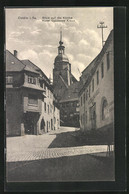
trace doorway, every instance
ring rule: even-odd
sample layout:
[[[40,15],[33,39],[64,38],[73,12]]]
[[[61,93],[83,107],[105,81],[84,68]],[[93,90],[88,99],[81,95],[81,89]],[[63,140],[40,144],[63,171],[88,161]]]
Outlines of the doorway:
[[[28,112],[24,114],[24,120],[25,134],[32,135],[37,134],[37,124],[39,116],[37,113],[29,112]]]
[[[91,124],[91,129],[96,129],[96,104],[95,102],[92,106],[91,108],[90,106],[90,110]]]
[[[93,111],[92,116],[92,129],[96,129],[96,113],[97,112]]]

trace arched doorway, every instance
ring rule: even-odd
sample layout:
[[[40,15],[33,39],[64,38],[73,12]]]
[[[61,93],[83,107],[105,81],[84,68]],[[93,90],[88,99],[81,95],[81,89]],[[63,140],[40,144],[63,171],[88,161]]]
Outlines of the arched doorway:
[[[101,111],[101,119],[104,120],[107,118],[108,118],[108,103],[106,98],[104,97],[102,98]]]
[[[41,128],[42,132],[45,132],[45,123],[44,118],[42,118],[41,123]]]

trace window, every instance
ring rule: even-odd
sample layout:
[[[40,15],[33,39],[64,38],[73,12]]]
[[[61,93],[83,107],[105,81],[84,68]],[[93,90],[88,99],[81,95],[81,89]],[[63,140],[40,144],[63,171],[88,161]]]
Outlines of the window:
[[[108,104],[106,99],[105,98],[102,104],[102,120],[104,120],[107,116],[107,106]]]
[[[82,95],[81,97],[81,107],[82,105]]]
[[[49,113],[49,105],[47,105],[48,107],[48,115]]]
[[[56,118],[54,116],[54,124],[56,124]]]
[[[44,82],[43,85],[43,89],[46,90],[46,86]]]
[[[13,76],[7,76],[6,79],[6,83],[8,84],[12,84],[13,82]]]
[[[97,86],[99,83],[99,71],[97,71]]]
[[[83,119],[82,120],[84,126],[84,118],[85,120],[84,116],[84,112],[83,115]]]
[[[44,90],[44,83],[42,83],[42,87]]]
[[[88,89],[86,92],[86,101],[88,98]]]
[[[87,110],[86,112],[85,115],[86,113],[85,119],[86,124],[87,122]]]
[[[94,90],[94,78],[92,81],[92,93]]]
[[[44,102],[44,110],[46,113],[46,102]]]
[[[83,96],[84,100],[84,104],[85,102],[85,92]]]
[[[107,54],[107,71],[110,67],[110,63],[109,52]]]
[[[28,77],[28,83],[35,84],[36,86],[36,78],[29,76]]]
[[[82,114],[81,116],[81,125],[82,123]]]
[[[45,92],[44,92],[46,95],[46,86],[44,82],[44,88]]]
[[[34,105],[38,105],[38,100],[36,96],[32,94],[29,94],[28,99],[28,103]]]
[[[104,75],[104,64],[102,62],[101,67],[101,76],[103,79]]]
[[[51,104],[51,114],[53,109],[52,105]]]
[[[89,84],[89,96],[90,98],[90,93],[91,87]]]
[[[43,89],[43,84],[41,80],[39,79],[40,88],[41,86]]]

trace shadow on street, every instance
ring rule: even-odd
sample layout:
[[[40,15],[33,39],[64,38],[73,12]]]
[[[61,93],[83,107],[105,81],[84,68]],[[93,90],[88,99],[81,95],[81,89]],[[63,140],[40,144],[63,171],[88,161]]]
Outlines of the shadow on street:
[[[49,135],[54,135],[56,134],[56,137],[49,146],[49,148],[55,148],[68,147],[72,147],[88,145],[107,145],[106,141],[102,141],[104,140],[93,136],[85,135],[80,132],[80,130],[77,131],[67,132],[57,133],[51,134]]]
[[[88,154],[85,155],[75,156],[57,158],[40,160],[31,161],[15,162],[11,162],[7,163],[7,167],[6,168],[8,169],[7,174],[7,181],[12,181],[16,182],[23,181],[42,181],[78,181],[82,180],[89,181],[87,180],[94,181],[109,181],[114,180],[114,165],[113,158],[109,159],[108,161],[106,157],[101,158],[96,156],[92,156]]]

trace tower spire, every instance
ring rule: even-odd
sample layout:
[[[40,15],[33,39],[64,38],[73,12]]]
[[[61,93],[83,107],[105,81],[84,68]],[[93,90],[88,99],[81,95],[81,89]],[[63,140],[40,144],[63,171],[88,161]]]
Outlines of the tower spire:
[[[59,43],[61,47],[63,45],[62,38],[62,26],[60,29],[60,40]]]
[[[60,29],[60,40],[62,43],[62,26]]]

